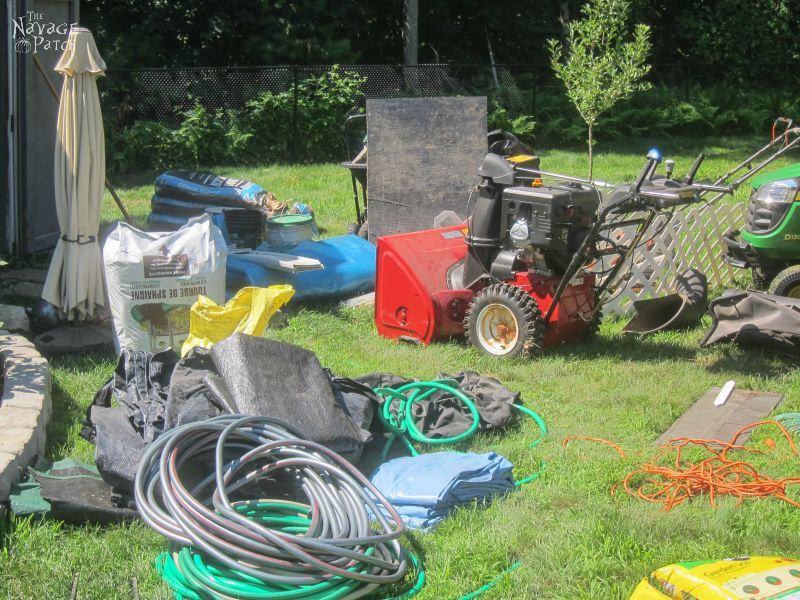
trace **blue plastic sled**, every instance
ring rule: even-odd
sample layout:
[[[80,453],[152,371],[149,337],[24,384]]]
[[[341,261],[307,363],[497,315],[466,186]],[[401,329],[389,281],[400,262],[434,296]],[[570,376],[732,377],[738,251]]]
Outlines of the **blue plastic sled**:
[[[270,247],[262,244],[261,249],[317,259],[323,263],[325,269],[295,273],[290,273],[270,268],[247,259],[246,255],[232,254],[227,257],[227,275],[226,282],[229,298],[244,286],[257,286],[262,287],[277,284],[291,284],[296,290],[293,300],[313,300],[358,295],[374,290],[376,262],[376,249],[374,245],[355,235],[345,235],[317,241],[304,241],[290,248]]]

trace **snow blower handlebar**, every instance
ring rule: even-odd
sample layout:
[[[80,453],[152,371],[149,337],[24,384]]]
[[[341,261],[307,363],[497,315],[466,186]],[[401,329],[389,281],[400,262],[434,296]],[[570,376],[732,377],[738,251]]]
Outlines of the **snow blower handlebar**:
[[[734,191],[752,177],[783,155],[800,145],[800,127],[796,126],[792,118],[780,117],[773,122],[771,141],[716,180],[713,185],[724,185]],[[706,203],[712,204],[719,200],[724,193],[718,193]],[[782,124],[786,126],[782,133],[777,133],[777,127]],[[746,167],[746,171],[731,181],[728,181]],[[757,161],[761,161],[754,167],[753,163]],[[772,154],[767,155],[771,150]],[[717,191],[712,189],[707,191]],[[777,145],[778,149],[774,150]]]
[[[672,168],[668,169],[670,178],[654,179],[655,168],[661,161],[661,153],[653,148],[647,155],[647,161],[631,185],[620,185],[609,193],[592,226],[568,265],[554,293],[554,301],[544,317],[546,323],[551,316],[555,305],[566,289],[590,259],[615,253],[619,257],[596,288],[596,299],[606,293],[640,244],[656,216],[663,211],[701,202],[701,193],[712,190],[727,194],[733,191],[727,187],[715,184],[701,184],[691,183],[704,158],[702,153],[694,162],[686,178],[681,181],[671,180]],[[622,245],[613,243],[611,249],[602,249],[597,245],[604,240],[608,243],[607,229],[611,226],[631,225],[637,227],[628,244]],[[623,216],[624,222],[609,222],[613,216]],[[602,303],[598,301],[593,312],[600,310]]]

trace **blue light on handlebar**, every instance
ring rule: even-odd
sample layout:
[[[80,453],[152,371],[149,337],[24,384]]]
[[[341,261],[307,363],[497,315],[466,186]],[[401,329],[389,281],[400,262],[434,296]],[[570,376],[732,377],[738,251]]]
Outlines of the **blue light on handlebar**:
[[[657,148],[652,148],[648,151],[647,156],[647,158],[650,159],[654,160],[658,163],[660,163],[662,159],[662,156],[660,152]]]

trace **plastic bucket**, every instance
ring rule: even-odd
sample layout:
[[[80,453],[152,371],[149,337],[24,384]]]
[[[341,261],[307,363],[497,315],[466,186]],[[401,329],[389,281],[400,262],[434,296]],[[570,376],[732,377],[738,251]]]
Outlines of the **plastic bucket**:
[[[270,244],[275,245],[295,245],[303,241],[311,240],[313,236],[313,215],[307,214],[287,214],[274,217],[267,220],[267,238]]]

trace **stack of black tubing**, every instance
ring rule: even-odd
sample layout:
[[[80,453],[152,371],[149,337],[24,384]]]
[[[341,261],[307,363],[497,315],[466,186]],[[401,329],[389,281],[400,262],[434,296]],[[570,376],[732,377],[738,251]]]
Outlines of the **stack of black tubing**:
[[[198,599],[351,599],[371,594],[378,586],[400,581],[408,569],[408,556],[397,539],[403,534],[402,521],[393,506],[358,470],[337,454],[323,446],[304,439],[284,423],[272,418],[227,415],[169,430],[149,446],[140,463],[134,484],[138,510],[147,524],[173,542],[173,551],[160,556],[156,565],[177,598]],[[273,498],[245,498],[243,491],[268,490],[278,480],[287,480],[305,496],[300,503],[276,492]],[[211,465],[204,473],[201,465]]]

